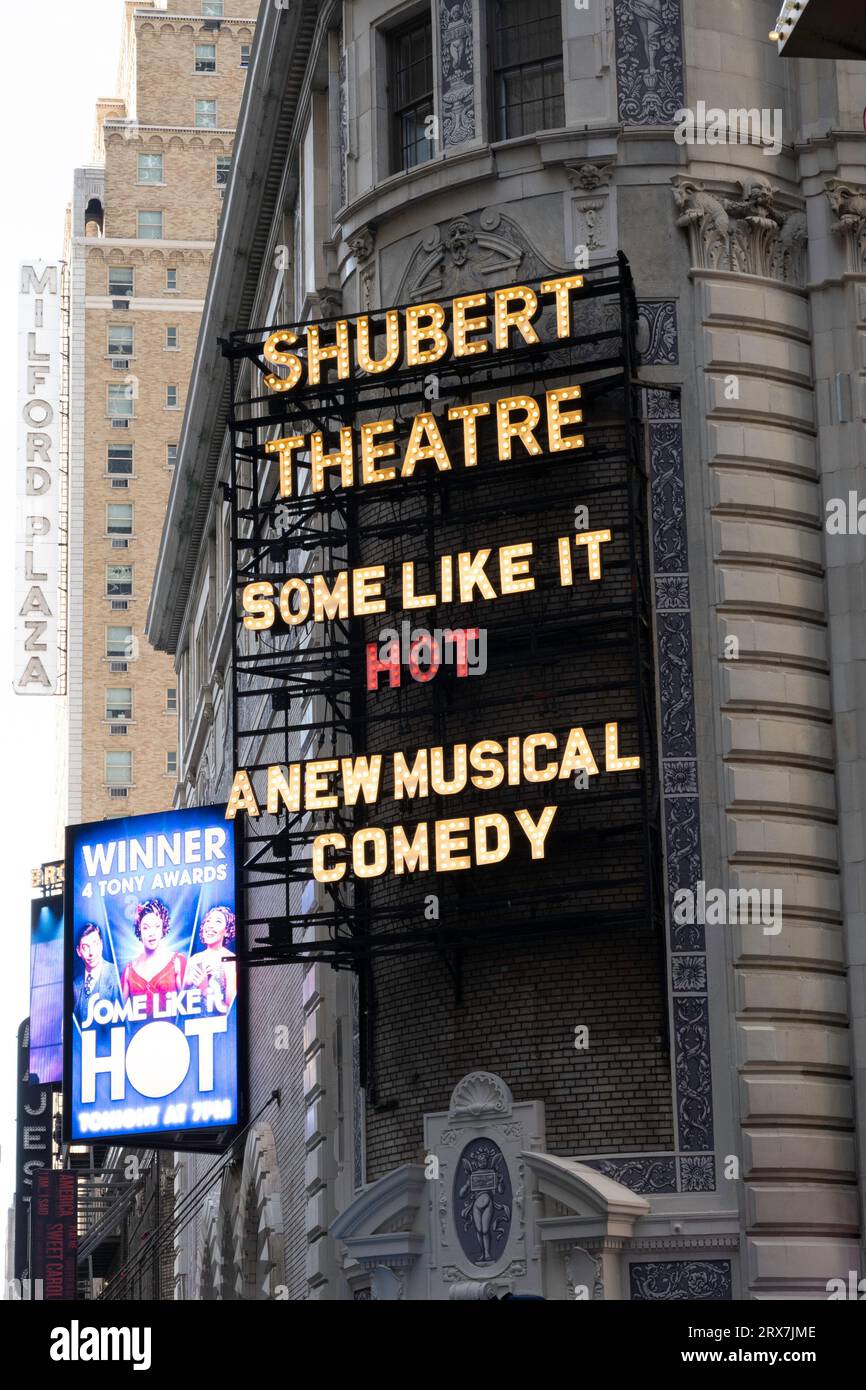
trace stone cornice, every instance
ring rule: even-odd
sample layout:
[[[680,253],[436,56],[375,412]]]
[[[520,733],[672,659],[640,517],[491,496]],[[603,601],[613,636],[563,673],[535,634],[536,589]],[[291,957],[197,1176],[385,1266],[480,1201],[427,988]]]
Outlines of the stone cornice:
[[[714,1235],[687,1235],[664,1237],[634,1237],[628,1242],[627,1249],[632,1252],[642,1252],[650,1250],[712,1250],[737,1251],[741,1244],[737,1233]]]
[[[614,1237],[601,1236],[597,1237],[587,1237],[583,1243],[578,1246],[576,1237],[553,1241],[551,1244],[556,1251],[562,1254],[569,1255],[575,1248],[584,1249],[591,1254],[597,1254],[607,1251],[619,1254],[627,1247],[631,1247],[632,1242],[628,1242],[622,1237]]]
[[[132,297],[127,300],[131,311],[148,312],[194,313],[200,315],[204,306],[204,300],[178,300],[166,297],[162,299],[152,299]],[[87,295],[84,302],[85,309],[113,313],[114,297],[108,296]]]
[[[106,121],[103,128],[106,142],[109,135],[120,136],[129,140],[146,133],[158,134],[163,133],[198,136],[202,138],[220,136],[235,137],[237,128],[157,125],[149,125],[137,122],[123,121]]]
[[[206,32],[212,33],[219,31],[203,27],[209,22],[239,28],[248,28],[254,32],[258,21],[255,17],[221,16],[204,16],[200,14],[168,14],[165,10],[137,9],[132,12],[136,20],[140,20],[142,24],[151,23],[156,28],[172,30],[191,24]]]
[[[215,245],[214,241],[163,240],[159,239],[75,237],[73,242],[82,244],[96,251],[105,248],[137,249],[145,254],[157,250],[187,250],[212,252]]]
[[[423,1165],[408,1163],[393,1170],[363,1189],[345,1211],[339,1214],[330,1227],[330,1234],[347,1244],[351,1240],[366,1242],[372,1241],[380,1246],[408,1249],[412,1238],[410,1230],[414,1216],[426,1195],[426,1185]],[[396,1218],[400,1218],[400,1230],[389,1232],[381,1230]],[[360,1260],[357,1248],[353,1244],[352,1253]]]

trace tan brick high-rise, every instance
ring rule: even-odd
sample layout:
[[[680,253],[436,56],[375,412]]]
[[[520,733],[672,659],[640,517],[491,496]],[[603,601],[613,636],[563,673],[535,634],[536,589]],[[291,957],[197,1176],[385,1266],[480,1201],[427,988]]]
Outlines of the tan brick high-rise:
[[[68,354],[66,442],[69,553],[67,698],[62,743],[66,765],[64,819],[69,823],[171,808],[176,779],[177,691],[171,659],[154,651],[144,638],[144,622],[229,165],[259,6],[258,0],[119,0],[123,23],[117,98],[98,100],[93,163],[77,171],[66,231],[65,325]]]

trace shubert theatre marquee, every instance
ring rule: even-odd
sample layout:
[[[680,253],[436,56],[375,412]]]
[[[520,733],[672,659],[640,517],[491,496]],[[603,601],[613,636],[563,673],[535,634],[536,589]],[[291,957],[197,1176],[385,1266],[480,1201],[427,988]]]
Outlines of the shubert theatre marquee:
[[[332,1229],[353,1269],[427,1280],[419,1297],[467,1296],[508,1287],[563,1297],[567,1285],[637,1298],[652,1266],[632,1259],[627,1273],[608,1238],[611,1209],[624,1200],[631,1231],[651,1206],[627,1187],[629,1166],[661,1173],[662,1190],[679,1190],[668,1025],[646,465],[635,357],[636,304],[624,257],[588,270],[335,320],[237,331],[222,345],[231,365],[231,524],[236,613],[233,671],[234,777],[225,815],[236,825],[239,900],[249,965],[321,961],[356,974],[357,1077],[367,1099],[364,1121],[366,1187]],[[403,1274],[405,1252],[370,1262],[369,1194],[394,1183],[411,1211],[421,1152],[439,1172],[438,1220],[428,1235],[435,1272]],[[600,1213],[595,1243],[577,1244],[566,1219],[548,1273],[520,1214],[527,1183],[548,1213],[567,1211],[587,1236],[579,1189]],[[731,1260],[696,1274],[730,1297]],[[592,1061],[580,1059],[579,1032],[592,1031]],[[593,1159],[594,1152],[650,1157]]]

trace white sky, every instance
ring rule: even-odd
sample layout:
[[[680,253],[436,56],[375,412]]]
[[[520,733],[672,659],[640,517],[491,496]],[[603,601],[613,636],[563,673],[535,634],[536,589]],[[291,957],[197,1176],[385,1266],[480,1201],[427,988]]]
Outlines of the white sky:
[[[5,443],[5,482],[0,503],[0,709],[6,793],[0,820],[0,876],[4,901],[4,964],[0,976],[0,1205],[5,1245],[6,1211],[14,1193],[16,1093],[15,1054],[17,1028],[28,1012],[30,869],[61,854],[55,838],[54,716],[58,702],[50,697],[18,697],[12,687],[17,401],[17,274],[19,261],[58,260],[62,253],[64,211],[71,195],[73,169],[89,161],[96,98],[114,94],[124,0],[40,0],[40,4],[3,6],[8,60],[0,94],[0,120],[5,131],[6,212],[0,221],[0,432]]]

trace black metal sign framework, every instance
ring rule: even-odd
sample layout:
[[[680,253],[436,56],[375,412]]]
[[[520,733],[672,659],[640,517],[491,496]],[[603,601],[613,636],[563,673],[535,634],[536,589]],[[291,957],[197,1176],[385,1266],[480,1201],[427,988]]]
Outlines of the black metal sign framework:
[[[531,942],[536,934],[641,923],[661,936],[662,902],[647,527],[647,483],[635,377],[636,306],[628,263],[623,256],[587,271],[583,290],[574,302],[570,336],[531,344],[519,339],[506,355],[471,357],[338,381],[331,372],[324,383],[274,395],[262,385],[262,343],[278,326],[235,332],[222,346],[231,366],[231,552],[235,607],[232,681],[234,766],[260,776],[270,765],[420,746],[426,739],[452,745],[487,722],[492,739],[552,727],[557,734],[578,723],[603,740],[602,704],[615,713],[642,770],[588,790],[567,784],[557,791],[559,857],[516,877],[487,868],[466,874],[414,873],[398,881],[358,879],[312,885],[310,842],[323,828],[350,836],[382,813],[366,805],[238,819],[237,900],[247,928],[247,960],[251,965],[322,959],[337,967],[361,969],[372,954],[435,948],[450,954],[495,929],[500,937]],[[365,677],[365,649],[394,618],[354,619],[252,632],[242,625],[241,592],[249,583],[317,572],[325,576],[383,560],[430,563],[442,537],[479,545],[488,533],[506,540],[574,532],[574,506],[587,508],[594,524],[616,523],[604,585],[588,598],[570,590],[565,606],[549,574],[541,574],[531,602],[516,600],[462,619],[485,627],[491,658],[486,676],[369,692]],[[586,447],[574,462],[558,457],[498,459],[479,444],[478,467],[376,486],[296,488],[292,497],[279,496],[276,463],[264,446],[276,437],[322,432],[329,440],[359,421],[434,411],[444,432],[448,406],[493,400],[505,390],[537,397],[567,381],[581,383]],[[514,793],[513,805],[537,806],[542,787]],[[438,815],[458,815],[452,800],[430,797]],[[310,467],[303,451],[295,456],[300,479]],[[334,323],[322,321],[321,340],[332,342]]]

